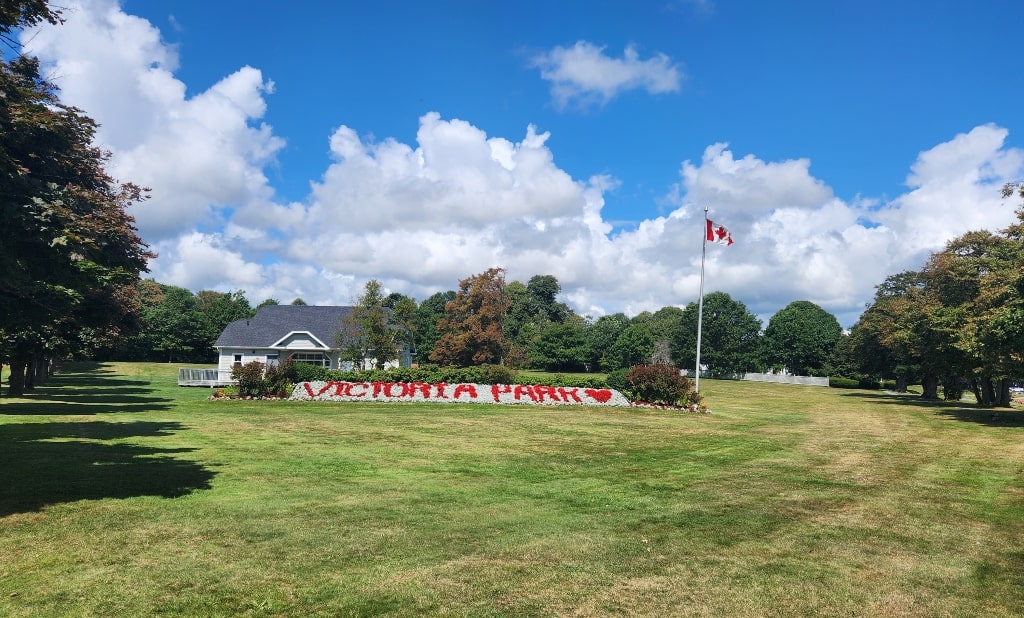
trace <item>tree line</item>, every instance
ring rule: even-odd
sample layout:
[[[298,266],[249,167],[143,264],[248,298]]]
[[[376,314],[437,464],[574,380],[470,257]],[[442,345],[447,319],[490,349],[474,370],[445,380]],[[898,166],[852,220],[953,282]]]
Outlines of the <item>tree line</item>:
[[[931,255],[921,270],[893,274],[876,288],[876,295],[842,344],[841,354],[849,365],[862,373],[896,379],[901,389],[909,382],[921,383],[924,398],[938,398],[940,387],[945,399],[956,400],[969,389],[981,405],[1010,406],[1012,384],[1024,381],[1024,204],[1016,210],[1017,222],[996,233],[983,230],[971,231],[947,243],[946,248]],[[1010,183],[1003,188],[1004,199],[1016,195],[1024,199],[1024,183]]]
[[[792,302],[772,316],[765,326],[742,302],[721,291],[704,296],[702,364],[711,376],[784,369],[798,375],[849,377],[867,383],[894,379],[901,389],[908,383],[922,383],[925,397],[957,398],[969,388],[982,404],[1007,405],[1009,384],[1021,377],[1024,326],[1022,226],[1020,222],[998,234],[972,232],[950,242],[944,251],[934,254],[921,271],[892,275],[877,287],[876,297],[849,333],[844,333],[834,315],[806,300]],[[698,302],[628,316],[620,312],[595,318],[577,313],[559,299],[562,288],[554,275],[535,275],[526,282],[506,281],[505,269],[493,268],[459,281],[458,289],[439,292],[421,301],[399,293],[386,294],[379,280],[368,281],[338,342],[348,360],[395,358],[402,344],[411,348],[415,362],[451,366],[494,364],[555,372],[610,372],[644,364],[662,364],[690,370],[695,366]],[[104,337],[81,335],[63,340],[62,354],[92,359],[208,363],[217,360],[212,345],[229,322],[250,318],[263,306],[280,302],[269,298],[253,307],[243,292],[192,291],[146,279],[118,292],[133,299],[130,327]],[[10,359],[11,343],[25,338],[5,336],[1,349]],[[122,310],[107,318],[127,315]]]
[[[506,284],[504,269],[494,268],[460,281],[459,290],[447,292],[427,305],[431,313],[423,312],[420,323],[436,323],[436,328],[417,342],[420,357],[439,364],[467,365],[485,362],[557,372],[609,372],[643,364],[662,364],[685,368],[695,367],[698,303],[691,303],[684,308],[669,306],[630,317],[620,312],[595,318],[579,315],[558,299],[561,287],[553,275],[535,275],[524,284],[516,280]],[[721,291],[705,296],[701,362],[714,374],[723,375],[786,367],[795,372],[818,374],[827,368],[829,355],[843,332],[835,317],[808,301],[796,301],[777,313],[762,334],[761,321],[741,302]]]
[[[111,345],[138,328],[134,292],[136,282],[152,255],[137,233],[127,208],[146,199],[146,189],[114,180],[104,169],[110,155],[92,145],[97,125],[79,110],[60,103],[56,88],[40,76],[38,59],[18,54],[14,59],[0,58],[0,264],[0,360],[10,366],[10,391],[18,395],[49,370],[45,361]],[[0,41],[13,47],[12,31],[45,22],[59,24],[62,15],[41,0],[5,1],[0,12]]]
[[[682,308],[671,306],[630,317],[617,313],[596,318],[580,315],[559,299],[562,288],[554,275],[535,275],[526,282],[506,281],[504,269],[494,268],[461,280],[457,289],[435,293],[421,301],[399,293],[385,294],[381,282],[371,279],[355,302],[348,323],[342,325],[339,345],[345,359],[359,362],[366,358],[385,360],[397,357],[401,346],[410,348],[415,362],[464,367],[485,364],[560,372],[608,372],[643,364],[661,364],[693,369],[696,358],[697,302]],[[834,316],[809,301],[795,301],[774,315],[762,333],[762,322],[741,302],[722,292],[713,292],[704,298],[702,362],[712,374],[724,375],[785,367],[794,374],[821,375],[830,370],[831,353],[844,333]],[[192,291],[148,279],[137,283],[140,330],[123,338],[120,345],[85,352],[99,359],[205,363],[216,360],[213,344],[226,325],[235,320],[252,318],[261,306],[280,302],[270,298],[253,307],[243,292]],[[291,303],[305,304],[301,298]]]

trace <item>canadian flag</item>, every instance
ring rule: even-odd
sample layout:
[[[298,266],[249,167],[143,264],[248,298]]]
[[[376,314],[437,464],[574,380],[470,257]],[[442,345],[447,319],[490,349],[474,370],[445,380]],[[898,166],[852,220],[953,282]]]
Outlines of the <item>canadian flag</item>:
[[[734,242],[729,231],[725,226],[717,225],[712,221],[706,218],[706,241],[724,244],[728,246],[733,244]]]

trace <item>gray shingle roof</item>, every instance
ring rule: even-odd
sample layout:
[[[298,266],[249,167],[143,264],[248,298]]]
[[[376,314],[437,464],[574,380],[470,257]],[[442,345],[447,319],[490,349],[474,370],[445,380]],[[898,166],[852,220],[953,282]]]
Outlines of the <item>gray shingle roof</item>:
[[[248,320],[240,320],[230,323],[216,340],[214,347],[268,347],[276,343],[293,331],[307,331],[331,348],[336,347],[337,335],[342,326],[343,320],[352,311],[353,307],[345,306],[272,305],[261,307],[254,317]]]

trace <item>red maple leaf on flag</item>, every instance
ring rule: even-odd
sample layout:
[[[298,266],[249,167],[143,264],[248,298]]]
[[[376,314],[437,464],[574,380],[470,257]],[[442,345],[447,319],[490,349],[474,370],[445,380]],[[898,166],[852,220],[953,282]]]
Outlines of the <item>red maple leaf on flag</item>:
[[[722,244],[729,246],[734,244],[731,234],[727,228],[721,225],[717,225],[709,219],[706,219],[706,241]]]

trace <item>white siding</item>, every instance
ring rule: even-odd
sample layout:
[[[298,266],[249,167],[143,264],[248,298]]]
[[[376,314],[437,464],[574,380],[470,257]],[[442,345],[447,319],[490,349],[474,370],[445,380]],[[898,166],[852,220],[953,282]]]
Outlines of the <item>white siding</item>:
[[[316,342],[306,333],[296,333],[289,336],[283,343],[282,347],[289,350],[322,350],[322,347]]]
[[[278,351],[269,349],[237,348],[221,348],[218,361],[218,375],[220,380],[225,381],[231,381],[231,374],[235,361],[235,356],[240,355],[242,365],[255,361],[263,363],[267,363],[267,355],[278,355]]]

